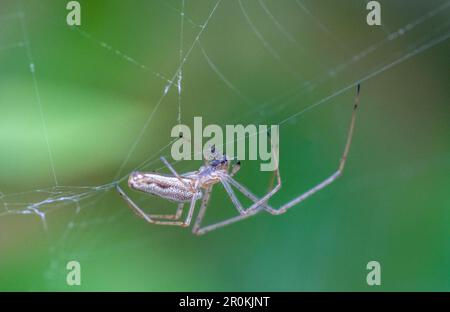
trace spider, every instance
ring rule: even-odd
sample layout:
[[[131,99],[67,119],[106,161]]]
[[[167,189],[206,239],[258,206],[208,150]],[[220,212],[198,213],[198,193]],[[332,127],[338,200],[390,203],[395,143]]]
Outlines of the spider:
[[[252,216],[263,210],[273,215],[280,215],[333,182],[342,175],[347,157],[350,148],[359,100],[360,85],[358,84],[351,120],[344,150],[337,170],[321,182],[278,208],[273,208],[267,202],[281,187],[281,181],[279,169],[275,169],[276,185],[266,194],[260,198],[253,194],[249,189],[238,182],[233,177],[240,168],[240,161],[229,161],[226,156],[217,154],[213,145],[211,149],[213,159],[207,162],[196,171],[179,175],[164,157],[160,158],[173,175],[165,175],[147,172],[133,172],[129,175],[128,186],[132,189],[157,196],[178,203],[178,207],[175,214],[147,214],[124,192],[120,186],[116,184],[116,189],[121,196],[133,211],[148,222],[154,224],[188,227],[191,223],[197,201],[201,199],[201,205],[192,229],[193,233],[199,235],[206,233]],[[240,214],[220,222],[202,227],[201,224],[205,214],[213,187],[218,183],[222,184],[233,204]],[[247,208],[242,206],[231,186],[235,188],[254,203]],[[180,221],[186,203],[190,203],[188,212],[184,221]],[[272,150],[279,147],[274,146]]]

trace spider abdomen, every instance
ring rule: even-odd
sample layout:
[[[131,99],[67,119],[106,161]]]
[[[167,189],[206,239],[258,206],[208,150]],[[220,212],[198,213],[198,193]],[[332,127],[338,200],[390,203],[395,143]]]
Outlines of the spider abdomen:
[[[201,198],[202,194],[200,191],[194,192],[191,183],[190,179],[184,178],[183,177],[181,182],[178,178],[151,173],[133,172],[129,177],[128,183],[131,188],[136,190],[157,196],[169,200],[177,202],[190,202],[193,197]]]

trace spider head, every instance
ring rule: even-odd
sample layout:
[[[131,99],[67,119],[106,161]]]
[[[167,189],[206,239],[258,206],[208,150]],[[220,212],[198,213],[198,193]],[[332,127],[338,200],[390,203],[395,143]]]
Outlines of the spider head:
[[[228,160],[226,156],[226,155],[221,154],[216,150],[215,145],[211,146],[210,154],[210,158],[209,165],[216,170],[221,170],[225,169],[226,170],[228,166]]]
[[[226,170],[228,167],[228,161],[225,154],[220,158],[216,158],[211,161],[210,162],[210,166],[214,168],[215,169],[222,170]]]

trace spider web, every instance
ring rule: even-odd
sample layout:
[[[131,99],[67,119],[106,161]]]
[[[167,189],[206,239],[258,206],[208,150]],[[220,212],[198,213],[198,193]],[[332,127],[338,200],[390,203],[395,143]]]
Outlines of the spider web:
[[[165,171],[158,158],[164,156],[170,160],[170,147],[173,140],[167,135],[148,148],[149,137],[154,136],[157,120],[171,115],[170,126],[192,120],[192,94],[196,93],[200,101],[217,101],[201,97],[202,87],[192,82],[196,66],[202,68],[207,78],[215,81],[217,97],[219,103],[231,102],[229,109],[217,108],[228,117],[220,122],[210,117],[214,124],[279,124],[282,132],[289,132],[299,124],[304,114],[331,103],[342,95],[352,95],[356,85],[380,77],[390,70],[437,46],[447,43],[450,36],[448,18],[450,1],[437,1],[406,21],[384,20],[382,30],[373,35],[369,32],[366,38],[345,38],[330,27],[324,19],[316,15],[311,2],[299,0],[284,3],[285,8],[277,8],[274,1],[265,0],[228,2],[223,0],[194,3],[189,1],[158,1],[151,8],[174,17],[160,26],[173,28],[173,36],[167,39],[175,49],[162,53],[164,66],[152,61],[152,66],[132,55],[128,46],[118,46],[103,38],[88,26],[67,30],[67,36],[83,40],[89,48],[123,66],[141,71],[147,83],[157,85],[160,93],[148,100],[146,114],[135,127],[134,135],[127,139],[127,147],[110,178],[91,185],[90,180],[78,180],[79,186],[67,186],[57,165],[58,154],[53,147],[45,98],[41,91],[41,69],[45,66],[43,60],[35,57],[35,50],[45,49],[29,34],[35,20],[30,12],[47,12],[52,10],[53,2],[33,1],[13,2],[0,17],[0,27],[11,31],[9,38],[0,37],[0,53],[14,52],[23,55],[22,63],[27,65],[33,94],[34,116],[39,119],[39,128],[34,130],[42,135],[42,148],[46,154],[50,183],[42,187],[30,185],[26,181],[19,187],[9,187],[7,178],[0,180],[0,217],[27,216],[42,224],[42,230],[49,235],[59,227],[57,238],[50,244],[51,262],[46,277],[53,281],[57,270],[71,254],[78,258],[93,252],[106,238],[107,233],[101,226],[107,227],[112,223],[120,232],[121,220],[130,213],[123,202],[118,209],[110,210],[109,203],[119,201],[113,191],[115,184],[125,182],[131,170],[148,170]],[[238,77],[246,72],[232,72],[239,69],[231,62],[237,62],[241,57],[247,60],[254,58],[257,65],[246,69],[257,71],[257,75],[266,75],[274,69],[283,77],[283,82],[274,86],[275,93],[255,92],[251,83],[244,84]],[[229,54],[235,41],[231,38],[217,38],[222,26],[238,32],[236,36],[253,42],[253,55],[241,55],[244,51]],[[323,60],[327,52],[311,56],[312,44],[319,50],[325,43],[333,45],[337,57]],[[297,18],[309,24],[318,40],[311,40],[305,32],[295,28]],[[352,6],[361,8],[361,18],[365,20],[365,1],[353,1]],[[308,58],[309,66],[304,67],[289,51],[294,51],[298,59]],[[181,171],[192,166],[171,161]],[[64,215],[61,219],[50,220],[53,214]],[[270,83],[276,78],[268,76],[264,83]],[[293,20],[285,18],[292,10]],[[61,21],[50,20],[45,23],[57,24]],[[160,38],[149,38],[157,45]],[[13,103],[2,103],[2,110]],[[200,107],[194,114],[203,115]],[[139,201],[144,202],[146,196],[141,196]],[[225,56],[221,52],[221,48],[226,49]],[[239,114],[232,113],[238,108]]]

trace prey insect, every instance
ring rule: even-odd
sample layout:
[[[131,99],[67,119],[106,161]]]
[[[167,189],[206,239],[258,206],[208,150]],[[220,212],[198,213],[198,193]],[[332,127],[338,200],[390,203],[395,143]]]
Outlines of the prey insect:
[[[276,184],[263,197],[258,197],[247,188],[233,178],[240,168],[240,161],[229,161],[226,156],[217,154],[213,145],[212,150],[213,159],[207,162],[196,171],[179,175],[165,158],[161,156],[161,160],[173,175],[167,175],[145,172],[131,172],[128,181],[128,185],[131,189],[153,195],[178,203],[178,208],[174,214],[147,214],[124,192],[120,186],[116,184],[116,190],[134,212],[148,222],[154,224],[188,227],[192,221],[197,201],[201,200],[201,204],[192,229],[193,233],[200,235],[250,217],[264,210],[273,215],[279,215],[313,195],[333,182],[342,175],[351,144],[359,101],[360,86],[358,83],[356,96],[346,142],[342,156],[339,163],[338,169],[325,179],[310,189],[277,208],[270,207],[268,200],[280,190],[282,183],[278,166],[278,159],[275,172]],[[222,185],[239,214],[236,216],[214,224],[202,226],[202,221],[205,215],[213,188],[217,183]],[[252,201],[251,205],[245,208],[238,199],[233,187]],[[186,204],[190,205],[184,220],[181,219]],[[275,145],[271,150],[278,149]]]

